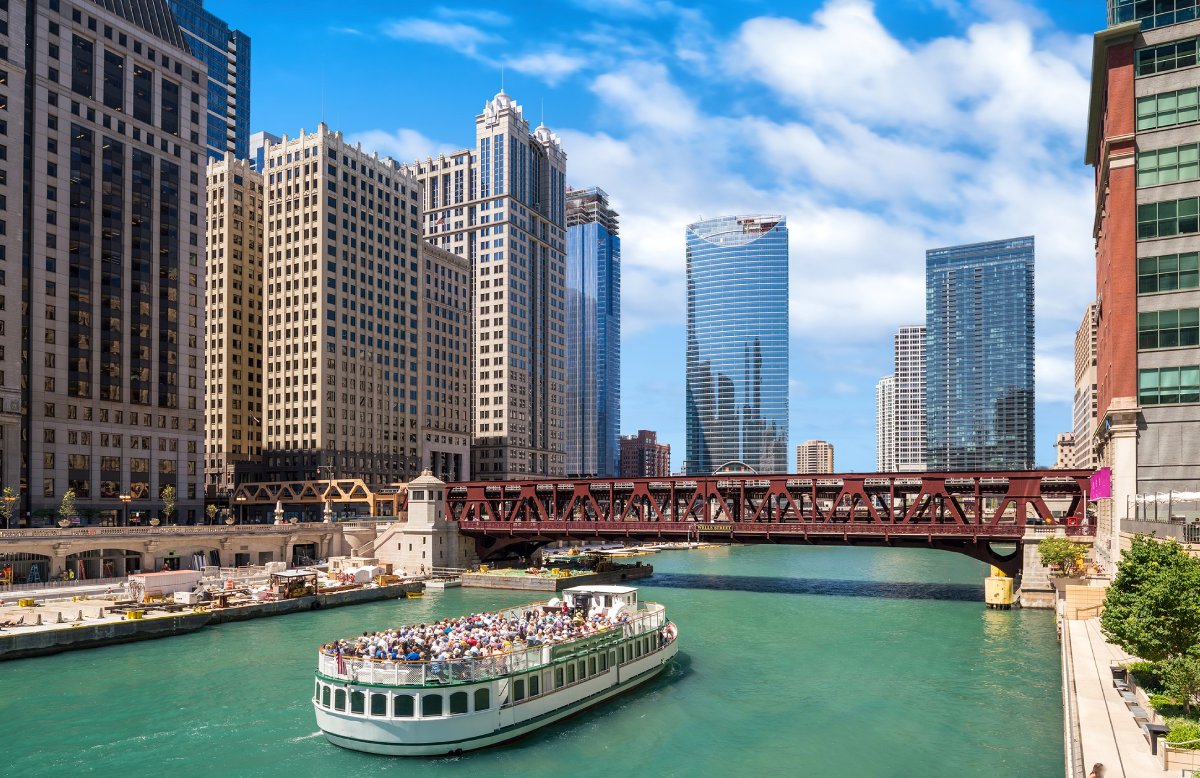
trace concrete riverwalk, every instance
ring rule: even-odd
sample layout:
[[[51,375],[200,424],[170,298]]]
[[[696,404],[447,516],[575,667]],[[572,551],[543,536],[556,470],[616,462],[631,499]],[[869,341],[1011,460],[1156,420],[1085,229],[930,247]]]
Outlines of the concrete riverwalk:
[[[1114,663],[1129,661],[1132,657],[1106,641],[1100,630],[1099,619],[1063,620],[1064,675],[1068,755],[1067,778],[1086,775],[1094,764],[1101,763],[1106,767],[1105,778],[1149,778],[1179,774],[1163,770],[1158,757],[1153,756],[1142,729],[1114,686],[1110,668]]]

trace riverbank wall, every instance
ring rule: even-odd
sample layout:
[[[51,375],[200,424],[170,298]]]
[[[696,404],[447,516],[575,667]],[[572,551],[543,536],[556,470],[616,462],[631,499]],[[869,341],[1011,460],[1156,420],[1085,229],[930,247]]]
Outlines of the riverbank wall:
[[[91,624],[79,622],[43,629],[0,632],[0,661],[46,655],[116,644],[163,638],[190,633],[207,626],[327,608],[332,608],[403,597],[410,591],[421,591],[422,583],[414,582],[307,596],[293,599],[234,606],[226,608],[171,614],[154,614],[138,619],[114,619]]]
[[[591,585],[616,585],[653,576],[654,567],[647,565],[635,565],[614,570],[584,575],[559,578],[547,578],[529,575],[521,576],[484,573],[463,573],[462,578],[462,587],[469,588],[500,589],[547,592],[557,592],[567,588]]]

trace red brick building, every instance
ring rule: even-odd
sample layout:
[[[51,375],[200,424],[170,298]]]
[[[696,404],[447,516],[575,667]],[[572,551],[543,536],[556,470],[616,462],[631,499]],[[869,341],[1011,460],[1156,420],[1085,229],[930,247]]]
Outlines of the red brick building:
[[[670,445],[657,443],[657,432],[648,430],[639,430],[637,435],[624,436],[620,437],[619,469],[621,478],[668,477],[671,473]]]

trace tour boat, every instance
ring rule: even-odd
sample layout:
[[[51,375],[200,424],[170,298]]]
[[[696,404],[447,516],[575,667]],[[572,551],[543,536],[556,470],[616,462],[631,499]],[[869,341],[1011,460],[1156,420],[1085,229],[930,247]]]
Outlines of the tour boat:
[[[450,660],[412,661],[351,657],[329,646],[320,649],[313,702],[319,728],[331,743],[350,749],[386,755],[425,756],[455,754],[512,740],[636,687],[658,675],[677,652],[677,629],[667,618],[664,605],[638,601],[637,588],[599,585],[564,589],[562,597],[498,611],[487,616],[521,620],[556,617],[602,625],[596,631],[559,642],[523,646],[502,654]]]

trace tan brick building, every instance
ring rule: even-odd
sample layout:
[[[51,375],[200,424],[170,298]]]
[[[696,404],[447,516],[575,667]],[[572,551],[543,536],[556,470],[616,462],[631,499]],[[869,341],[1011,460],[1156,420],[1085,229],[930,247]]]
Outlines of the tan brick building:
[[[465,258],[423,242],[421,249],[421,301],[419,317],[419,405],[421,466],[444,481],[470,480],[471,324],[470,262]]]

